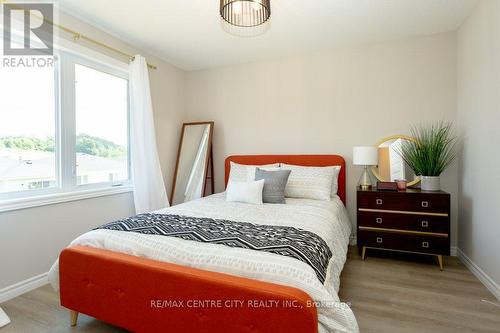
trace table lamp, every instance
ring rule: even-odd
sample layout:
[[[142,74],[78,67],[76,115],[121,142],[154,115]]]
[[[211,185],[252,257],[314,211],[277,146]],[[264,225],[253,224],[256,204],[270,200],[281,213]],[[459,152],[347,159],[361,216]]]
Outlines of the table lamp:
[[[364,166],[364,170],[359,180],[358,185],[361,189],[365,190],[371,188],[372,184],[371,178],[369,174],[368,166],[378,165],[378,151],[377,147],[371,146],[359,146],[353,148],[353,165],[360,165]]]

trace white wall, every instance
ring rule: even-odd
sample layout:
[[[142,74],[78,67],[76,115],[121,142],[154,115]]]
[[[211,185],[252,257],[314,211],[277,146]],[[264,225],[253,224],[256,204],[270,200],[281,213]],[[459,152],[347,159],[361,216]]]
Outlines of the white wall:
[[[46,272],[57,258],[61,250],[68,245],[70,241],[79,235],[90,230],[98,225],[127,216],[133,215],[134,210],[132,192],[118,195],[114,195],[39,207],[14,211],[0,214],[0,289]]]
[[[192,72],[188,72],[186,82],[186,112],[189,121],[214,120],[214,153],[217,191],[223,190],[224,158],[232,154],[287,153],[336,153],[345,157],[347,164],[348,207],[353,223],[355,216],[355,187],[361,170],[352,166],[352,146],[373,144],[381,138],[398,133],[408,134],[409,126],[423,121],[456,120],[456,45],[454,32],[432,36],[354,48],[335,49],[320,53]],[[456,244],[457,192],[457,166],[453,165],[442,177],[443,189],[452,192],[452,245]]]
[[[500,161],[500,1],[483,1],[458,32],[458,115],[463,141],[463,150],[459,169],[460,189],[459,249],[489,277],[490,289],[496,288],[496,295],[500,298],[500,219],[499,215],[500,193],[497,188],[500,183],[499,165]]]
[[[78,235],[106,222],[132,215],[134,211],[132,193],[116,195],[22,210],[0,213],[0,290],[8,286],[40,274],[47,272],[61,250]],[[176,154],[184,110],[184,86],[185,72],[159,59],[138,50],[118,39],[73,17],[61,13],[60,18],[63,25],[131,54],[141,53],[147,57],[148,62],[157,66],[157,70],[150,70],[150,79],[158,148],[167,192],[170,193]],[[59,37],[70,39],[73,37],[63,34]],[[92,48],[96,48],[81,41],[79,43]],[[116,58],[116,54],[107,53]],[[101,48],[96,50],[103,52]]]

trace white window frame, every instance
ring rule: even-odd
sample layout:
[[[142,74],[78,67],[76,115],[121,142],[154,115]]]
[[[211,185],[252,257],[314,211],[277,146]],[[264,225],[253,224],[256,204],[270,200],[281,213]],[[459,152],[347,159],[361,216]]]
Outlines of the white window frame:
[[[66,119],[62,119],[62,127],[70,130],[67,137],[63,139],[68,149],[62,156],[66,155],[68,158],[62,161],[63,165],[62,170],[71,171],[71,173],[63,177],[63,186],[74,191],[74,186],[79,190],[86,190],[100,188],[115,187],[127,185],[131,185],[130,148],[130,102],[128,97],[127,106],[127,142],[127,169],[128,179],[115,182],[106,182],[78,185],[77,186],[76,164],[76,121],[75,98],[75,84],[74,69],[77,64],[111,75],[125,79],[128,83],[129,78],[128,73],[92,60],[72,54],[67,54],[61,58],[61,66],[67,66],[66,70],[62,69],[61,83],[63,87],[68,87],[72,90],[66,93],[62,92],[62,96],[70,96],[66,102],[68,105],[62,105],[62,109],[69,109],[72,111],[64,113]],[[129,97],[129,88],[126,93]]]
[[[64,51],[54,49],[55,81],[55,158],[56,186],[51,188],[2,193],[0,195],[0,212],[84,199],[114,194],[129,192],[133,190],[131,177],[130,142],[130,94],[127,102],[128,124],[127,128],[128,136],[127,158],[128,164],[128,179],[117,182],[107,182],[78,185],[76,173],[76,125],[75,94],[75,64],[86,66],[105,73],[129,80],[128,70],[88,56],[65,49]]]

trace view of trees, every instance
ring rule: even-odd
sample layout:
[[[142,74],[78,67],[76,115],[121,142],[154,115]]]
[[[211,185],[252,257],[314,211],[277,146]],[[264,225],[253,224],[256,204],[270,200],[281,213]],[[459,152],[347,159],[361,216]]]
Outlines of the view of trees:
[[[109,158],[113,158],[122,156],[126,154],[126,147],[119,145],[107,140],[100,138],[84,134],[79,134],[81,135],[77,135],[76,142],[76,152],[83,153],[96,156]]]
[[[10,136],[8,137],[0,137],[0,149],[4,148],[8,148],[24,150],[50,151],[54,151],[54,138],[50,137],[45,140],[33,137],[15,136]]]
[[[107,140],[85,134],[79,134],[76,139],[76,152],[107,158],[113,158],[123,156],[126,152],[126,147],[119,145]],[[34,137],[18,136],[9,136],[7,137],[0,137],[0,149],[7,148],[25,150],[31,150],[51,152],[55,151],[55,145],[53,136],[46,139],[42,139]]]

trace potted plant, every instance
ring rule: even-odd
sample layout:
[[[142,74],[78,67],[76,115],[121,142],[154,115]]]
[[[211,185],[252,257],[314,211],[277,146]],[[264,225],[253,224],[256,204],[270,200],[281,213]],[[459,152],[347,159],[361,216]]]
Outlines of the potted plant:
[[[440,175],[450,164],[456,156],[455,148],[456,140],[452,133],[452,127],[451,123],[442,122],[428,126],[412,127],[411,132],[415,140],[411,141],[406,141],[401,147],[401,155],[403,159],[408,165],[421,179],[421,189],[428,191],[440,191]]]

